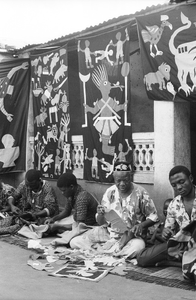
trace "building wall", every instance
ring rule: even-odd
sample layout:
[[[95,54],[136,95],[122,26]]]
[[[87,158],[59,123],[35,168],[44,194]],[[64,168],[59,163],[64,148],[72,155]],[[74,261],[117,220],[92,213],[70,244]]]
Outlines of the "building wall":
[[[149,100],[147,96],[143,82],[143,77],[141,57],[139,49],[139,44],[137,38],[136,38],[130,42],[130,67],[131,111],[132,128],[131,126],[132,133],[154,133],[154,101]],[[80,92],[78,70],[77,50],[73,51],[69,52],[68,59],[69,69],[69,90],[70,112],[72,116],[71,127],[71,135],[81,135],[82,133],[81,127],[82,121],[81,114],[82,116],[82,106],[80,100]],[[168,183],[168,178],[166,178],[167,184],[167,189],[164,193],[164,187],[161,193],[160,193],[158,188],[156,188],[153,182],[147,184],[143,181],[137,180],[136,183],[141,185],[146,188],[154,201],[160,214],[162,211],[162,203],[168,195],[172,195],[172,191]],[[27,155],[27,170],[34,167],[33,163],[32,148],[31,137],[33,137],[34,120],[32,102],[32,94],[30,98],[28,122]],[[88,182],[78,178],[78,183],[84,188],[90,192],[100,201],[104,192],[111,185],[92,182]],[[11,173],[9,174],[1,175],[2,180],[16,187],[24,178],[25,173]],[[64,199],[60,192],[56,186],[56,180],[49,180],[56,192],[60,206],[64,206]],[[164,186],[164,183],[162,179],[163,185]],[[157,183],[158,187],[159,183]]]
[[[143,84],[143,80],[140,51],[136,51],[133,55],[131,54],[135,49],[139,48],[138,42],[137,40],[130,43],[130,63],[131,85],[131,110],[132,128],[132,132],[153,132],[154,125],[153,124],[153,102],[148,100]],[[80,113],[80,108],[82,112],[82,106],[80,102],[80,92],[78,70],[78,66],[77,51],[71,51],[68,56],[69,72],[69,90],[70,112],[72,116],[71,129],[71,135],[78,135],[82,134],[81,123],[82,125],[82,113]],[[27,170],[34,167],[33,162],[31,137],[34,137],[34,123],[32,99],[32,94],[31,92],[29,107],[27,142]],[[89,182],[79,179],[78,182],[81,186],[90,192],[100,201],[104,192],[111,185],[107,184],[102,184],[93,182]],[[11,173],[9,174],[1,175],[2,180],[16,187],[24,178],[25,173]],[[55,190],[59,200],[60,206],[63,206],[64,199],[60,192],[56,186],[56,180],[49,180]],[[142,184],[149,192],[154,199],[153,190],[153,185],[151,184],[146,185]],[[24,57],[28,57],[26,53]]]

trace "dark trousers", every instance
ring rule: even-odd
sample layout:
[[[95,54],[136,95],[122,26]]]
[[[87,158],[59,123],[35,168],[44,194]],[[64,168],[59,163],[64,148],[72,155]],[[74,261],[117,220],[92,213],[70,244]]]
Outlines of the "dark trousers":
[[[143,250],[138,253],[137,258],[138,266],[145,267],[155,266],[156,264],[157,263],[168,259],[167,243],[165,242],[163,243],[161,243],[148,248],[143,249]]]

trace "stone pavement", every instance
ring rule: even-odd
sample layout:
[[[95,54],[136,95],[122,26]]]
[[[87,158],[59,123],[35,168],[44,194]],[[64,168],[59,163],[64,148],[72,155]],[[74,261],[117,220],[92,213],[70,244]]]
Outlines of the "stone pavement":
[[[115,275],[109,274],[99,282],[90,282],[81,280],[66,278],[58,278],[50,276],[49,277],[45,271],[37,271],[27,265],[27,261],[31,253],[35,253],[7,243],[0,241],[0,300],[64,300],[62,299],[71,300],[138,300],[156,300],[161,300],[165,299],[174,300],[196,300],[196,291],[188,291],[176,288],[172,288],[138,281],[134,281]]]

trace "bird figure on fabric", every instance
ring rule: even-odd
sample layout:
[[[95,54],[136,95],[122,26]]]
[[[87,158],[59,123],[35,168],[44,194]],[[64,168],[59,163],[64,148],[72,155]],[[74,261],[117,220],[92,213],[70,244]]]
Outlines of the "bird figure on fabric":
[[[142,30],[141,33],[144,43],[150,42],[150,54],[153,58],[154,57],[158,55],[162,55],[163,53],[163,52],[158,50],[157,44],[160,40],[165,26],[169,27],[172,31],[172,24],[167,21],[170,18],[166,15],[161,15],[161,20],[162,22],[159,28],[157,25],[150,26],[146,26],[146,29],[148,30]],[[153,45],[156,50],[156,53],[153,52]]]

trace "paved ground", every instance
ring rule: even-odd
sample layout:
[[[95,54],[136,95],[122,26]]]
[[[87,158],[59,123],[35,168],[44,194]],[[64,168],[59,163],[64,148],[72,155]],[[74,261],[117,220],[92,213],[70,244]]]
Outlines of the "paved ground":
[[[136,300],[145,300],[143,299],[152,300],[156,299],[161,300],[165,299],[174,300],[196,300],[196,291],[187,291],[175,288],[170,288],[158,285],[129,280],[122,277],[108,274],[107,276],[97,283],[73,279],[51,277],[44,271],[37,271],[27,265],[27,260],[32,252],[10,244],[0,241],[0,300],[67,300]]]

